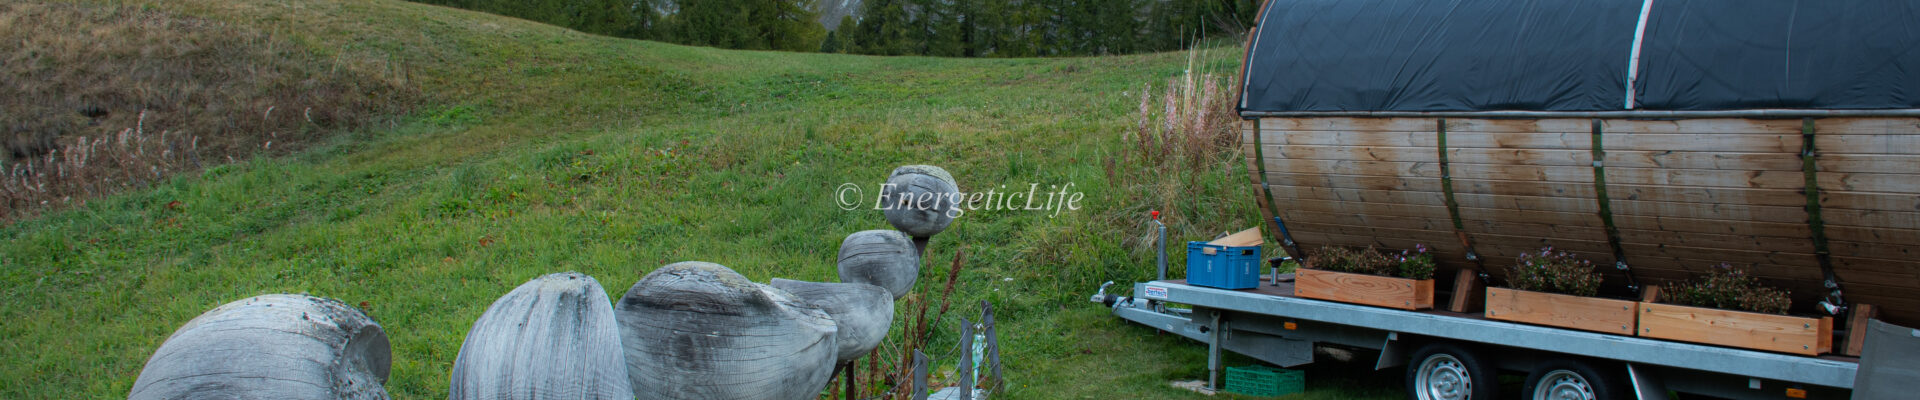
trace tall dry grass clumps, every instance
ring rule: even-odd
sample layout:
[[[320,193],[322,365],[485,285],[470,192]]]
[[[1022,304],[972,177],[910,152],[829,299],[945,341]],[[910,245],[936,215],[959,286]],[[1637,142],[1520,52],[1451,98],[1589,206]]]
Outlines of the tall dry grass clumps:
[[[198,137],[164,131],[157,133],[146,132],[142,123],[114,134],[65,140],[44,155],[11,162],[0,176],[0,219],[11,219],[25,210],[70,202],[76,197],[85,198],[148,185],[177,171],[199,167]]]
[[[1123,132],[1121,149],[1106,160],[1106,175],[1110,183],[1121,190],[1127,205],[1113,214],[1103,216],[1105,225],[1134,227],[1131,232],[1147,232],[1125,239],[1126,246],[1142,251],[1150,249],[1157,238],[1144,217],[1151,210],[1162,211],[1170,232],[1215,232],[1244,229],[1247,222],[1237,217],[1252,194],[1245,192],[1245,168],[1241,156],[1234,93],[1229,84],[1230,74],[1195,69],[1201,61],[1215,59],[1197,50],[1188,51],[1187,68],[1180,74],[1167,79],[1164,85],[1143,84],[1130,130]],[[1197,193],[1226,193],[1234,197],[1196,196]],[[1203,51],[1239,51],[1235,47]]]
[[[1192,67],[1198,52],[1189,52],[1188,68],[1181,75],[1170,78],[1157,92],[1151,83],[1143,85],[1133,130],[1127,137],[1129,147],[1136,151],[1138,156],[1152,164],[1165,164],[1171,161],[1183,162],[1188,167],[1198,167],[1209,162],[1216,161],[1228,150],[1235,148],[1239,138],[1235,131],[1235,120],[1232,94],[1224,88],[1226,78],[1209,72],[1195,73]]]
[[[379,69],[329,58],[287,40],[213,20],[181,16],[134,6],[82,5],[26,0],[0,3],[0,148],[0,167],[9,182],[0,191],[0,219],[13,219],[32,209],[80,201],[93,196],[150,183],[169,172],[194,166],[196,159],[223,162],[265,152],[276,153],[294,149],[322,134],[361,126],[377,118],[398,113],[419,95],[399,69]]]

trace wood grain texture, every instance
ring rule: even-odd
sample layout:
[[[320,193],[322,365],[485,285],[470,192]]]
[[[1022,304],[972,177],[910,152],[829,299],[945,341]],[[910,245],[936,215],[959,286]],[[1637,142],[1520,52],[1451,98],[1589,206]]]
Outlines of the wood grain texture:
[[[1901,210],[1868,210],[1832,209],[1822,211],[1829,224],[1839,226],[1854,226],[1874,228],[1884,228],[1889,230],[1908,229],[1912,227],[1920,227],[1920,212]]]
[[[1409,310],[1433,309],[1434,288],[1432,279],[1421,280],[1337,272],[1303,268],[1295,271],[1295,296],[1318,299]]]
[[[1473,313],[1482,311],[1484,304],[1484,298],[1482,294],[1483,283],[1475,271],[1466,269],[1456,271],[1450,300],[1448,304],[1448,311],[1463,313]]]
[[[1702,134],[1798,132],[1802,122],[1797,119],[1700,118],[1696,119],[1661,119],[1655,120],[1603,119],[1603,129],[1607,132],[1682,133]],[[1261,119],[1261,126],[1267,130],[1290,131],[1381,131],[1428,132],[1434,129],[1434,118],[1389,118],[1333,117],[1298,118],[1266,117]],[[1588,132],[1592,119],[1578,118],[1516,119],[1487,119],[1451,118],[1447,120],[1449,131],[1504,132]],[[1816,130],[1823,134],[1920,135],[1920,120],[1900,118],[1842,117],[1816,119]]]
[[[1821,152],[1853,154],[1886,154],[1890,155],[1907,154],[1913,154],[1913,149],[1920,148],[1920,135],[1904,134],[1900,135],[1815,135],[1815,144]]]
[[[1765,222],[1730,220],[1712,220],[1677,217],[1629,215],[1615,214],[1616,225],[1619,229],[1662,230],[1685,233],[1707,233],[1777,237],[1788,238],[1807,238],[1810,234],[1810,228],[1804,223]]]
[[[1695,119],[1635,120],[1631,119],[1609,119],[1603,120],[1605,132],[1617,133],[1697,134],[1704,135],[1753,133],[1798,133],[1802,122],[1797,119],[1750,119],[1728,118],[1699,118]]]
[[[1769,132],[1737,133],[1660,133],[1630,132],[1609,136],[1606,141],[1606,150],[1643,151],[1660,153],[1679,152],[1723,153],[1794,153],[1802,146],[1798,126],[1789,130]],[[1309,130],[1283,131],[1268,130],[1261,135],[1262,144],[1274,146],[1335,146],[1381,148],[1437,148],[1438,141],[1430,122],[1425,132]],[[1569,131],[1494,132],[1448,129],[1448,149],[1515,149],[1580,150],[1589,149],[1591,129],[1589,125]],[[1829,143],[1842,149],[1853,149],[1876,145],[1905,145],[1920,136],[1902,135],[1875,135],[1871,136],[1837,136],[1821,144]]]
[[[816,398],[832,376],[838,347],[836,323],[829,314],[782,290],[753,282],[721,265],[697,261],[674,263],[652,271],[629,289],[615,307],[615,318],[619,325],[629,379],[638,398],[688,400],[723,399],[799,400]]]
[[[1816,131],[1822,134],[1837,135],[1913,135],[1920,134],[1920,120],[1912,119],[1874,118],[1822,118],[1815,120]]]
[[[1920,139],[1920,119],[1847,118],[1815,120],[1819,193],[1835,272],[1840,278],[1856,314],[1876,314],[1879,319],[1909,325],[1920,324],[1920,259],[1913,256],[1920,253],[1920,179],[1913,178],[1920,168],[1920,151],[1913,147]],[[1855,344],[1851,337],[1840,352],[1848,353]]]
[[[621,342],[611,304],[605,291],[594,278],[577,272],[547,274],[523,284],[493,302],[471,327],[453,364],[449,400],[533,399],[628,399],[636,395],[627,378],[625,360],[620,356]]]
[[[1832,318],[1810,318],[1653,303],[1639,303],[1639,336],[1804,355],[1820,355],[1831,351]]]
[[[1801,312],[1822,292],[1806,207],[1802,120],[1709,119],[1667,120],[1602,119],[1606,148],[1607,194],[1626,257],[1651,285],[1688,277],[1705,266],[1727,261],[1755,268],[1759,275],[1793,292]],[[1273,184],[1271,197],[1261,199],[1283,217],[1303,225],[1291,232],[1301,243],[1392,246],[1424,242],[1442,251],[1463,251],[1433,242],[1450,224],[1436,163],[1440,159],[1435,118],[1262,118],[1258,126],[1244,125],[1243,139],[1261,144],[1249,162],[1267,170],[1261,178]],[[1883,319],[1913,325],[1920,317],[1920,260],[1920,223],[1920,123],[1920,118],[1815,118],[1815,178],[1834,269],[1848,287],[1848,300],[1880,305]],[[1489,263],[1544,242],[1605,240],[1592,182],[1592,119],[1494,119],[1448,118],[1446,152],[1463,230],[1474,236],[1477,248]],[[1442,272],[1468,266],[1462,257],[1442,257]],[[1596,261],[1614,258],[1605,250]]]
[[[837,257],[837,273],[842,282],[871,284],[886,289],[896,301],[910,292],[919,275],[920,256],[919,251],[915,249],[913,240],[903,232],[890,230],[870,230],[853,233],[842,240]]]
[[[1700,169],[1713,170],[1761,170],[1798,171],[1801,166],[1797,155],[1786,153],[1683,152],[1664,150],[1655,151],[1609,150],[1605,162],[1607,167]],[[1310,145],[1266,145],[1263,149],[1268,161],[1283,160],[1435,162],[1439,159],[1434,147]],[[1466,165],[1522,165],[1591,167],[1591,151],[1587,149],[1570,150],[1525,148],[1456,148],[1449,141],[1448,162]],[[1868,165],[1908,165],[1909,160],[1890,158],[1856,159],[1838,165],[1856,168]],[[1851,172],[1877,172],[1886,170],[1877,169]]]
[[[1778,252],[1812,254],[1814,250],[1811,241],[1801,238],[1727,234],[1696,232],[1679,232],[1666,230],[1621,229],[1619,233],[1622,242],[1672,245],[1682,247],[1707,248],[1720,248],[1736,250]]]
[[[1274,187],[1276,199],[1297,196],[1330,196],[1349,197],[1365,195],[1375,199],[1383,192],[1402,193],[1406,198],[1421,199],[1441,195],[1439,178],[1402,176],[1293,173],[1269,171],[1267,178]],[[1640,185],[1614,183],[1609,175],[1610,199],[1683,203],[1727,204],[1731,203],[1770,206],[1791,206],[1805,203],[1805,197],[1799,187],[1787,188],[1758,189],[1739,187],[1689,187],[1665,185]],[[1455,175],[1454,180],[1456,193],[1467,194],[1592,199],[1596,194],[1592,183],[1547,181],[1483,180],[1471,176]],[[1320,194],[1313,192],[1323,190],[1338,194]],[[1282,193],[1283,188],[1291,188],[1296,192]]]
[[[1256,141],[1259,131],[1256,120],[1241,120],[1243,145],[1240,147],[1243,152],[1247,179],[1253,193],[1258,193],[1255,204],[1262,217],[1259,221],[1273,221],[1275,217],[1274,210],[1270,203],[1271,197],[1267,195],[1266,186],[1262,181],[1264,177],[1261,171],[1261,164],[1260,144]]]
[[[1485,292],[1486,301],[1485,317],[1491,319],[1583,330],[1622,335],[1633,335],[1636,324],[1635,301],[1609,299],[1488,287]]]
[[[1849,172],[1882,173],[1901,171],[1920,171],[1920,155],[1908,154],[1865,154],[1825,153],[1816,158],[1816,164],[1820,172]]]
[[[1843,349],[1839,354],[1851,356],[1861,356],[1868,328],[1868,321],[1877,316],[1876,307],[1870,304],[1854,304],[1848,318],[1848,332]]]
[[[388,376],[391,358],[390,345],[382,327],[361,311],[336,300],[301,295],[269,294],[223,304],[187,322],[166,339],[149,359],[127,395],[130,400],[163,399],[385,399],[389,397],[383,386]]]
[[[1920,210],[1920,192],[1912,193],[1876,193],[1840,191],[1823,189],[1820,194],[1823,208],[1861,210]]]
[[[882,205],[884,218],[897,229],[915,237],[930,237],[943,231],[951,224],[960,200],[959,187],[950,173],[940,167],[928,165],[908,165],[894,169],[882,187],[881,198],[886,200]]]
[[[1253,228],[1249,228],[1209,242],[1211,244],[1227,246],[1259,246],[1265,241],[1261,231],[1257,226]]]
[[[855,360],[876,348],[886,337],[894,316],[894,305],[892,295],[884,289],[874,285],[861,283],[822,283],[790,280],[775,278],[770,281],[770,286],[783,290],[824,311],[833,317],[837,328],[836,337],[837,349],[836,362],[843,363]]]

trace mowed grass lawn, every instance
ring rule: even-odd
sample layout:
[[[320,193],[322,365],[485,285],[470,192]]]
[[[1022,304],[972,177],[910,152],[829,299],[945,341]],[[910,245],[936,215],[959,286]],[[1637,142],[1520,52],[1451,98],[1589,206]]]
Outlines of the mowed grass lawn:
[[[216,305],[264,293],[310,293],[360,306],[381,322],[394,344],[389,390],[397,398],[445,398],[449,371],[469,326],[496,297],[538,275],[571,270],[593,275],[616,299],[643,274],[668,263],[697,259],[727,265],[752,279],[835,280],[834,259],[841,238],[856,231],[889,228],[878,210],[844,210],[836,204],[837,186],[854,182],[870,199],[893,166],[921,163],[945,166],[966,191],[1069,184],[1084,195],[1083,209],[1059,212],[981,210],[967,214],[935,240],[916,291],[937,301],[955,253],[966,254],[949,313],[934,323],[933,350],[953,347],[960,316],[973,317],[980,299],[995,303],[1011,386],[1004,398],[1178,398],[1199,396],[1166,386],[1171,379],[1204,379],[1204,347],[1120,320],[1085,299],[1103,281],[1129,283],[1153,276],[1145,212],[1163,209],[1172,228],[1172,246],[1255,225],[1258,218],[1242,165],[1229,154],[1195,166],[1141,162],[1122,138],[1134,125],[1143,85],[1160,86],[1189,67],[1186,53],[1042,60],[896,58],[719,50],[592,36],[509,18],[389,0],[302,0],[262,2],[188,1],[125,4],[208,18],[269,33],[337,59],[388,65],[435,100],[384,126],[339,134],[293,155],[209,167],[157,185],[0,226],[0,398],[124,398],[148,357],[178,326]],[[1309,398],[1372,398],[1400,396],[1369,377],[1311,378]],[[1220,47],[1204,53],[1195,68],[1232,73],[1239,50]]]

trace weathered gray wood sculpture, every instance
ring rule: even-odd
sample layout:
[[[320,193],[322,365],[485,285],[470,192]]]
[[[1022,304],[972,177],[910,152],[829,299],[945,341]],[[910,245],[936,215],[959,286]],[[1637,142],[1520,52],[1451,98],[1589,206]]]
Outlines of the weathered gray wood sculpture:
[[[659,268],[638,281],[615,305],[632,389],[637,397],[651,399],[720,400],[745,399],[814,399],[831,378],[837,349],[837,325],[829,314],[782,290],[753,282],[721,265],[703,262],[681,262]]]
[[[906,295],[912,288],[919,274],[920,257],[911,239],[901,232],[890,230],[869,230],[854,233],[844,239],[838,253],[838,275],[842,282],[872,284],[886,289],[896,300]]]
[[[604,290],[594,278],[577,272],[566,272],[546,275],[529,281],[498,299],[478,318],[468,333],[453,366],[449,398],[454,400],[539,399],[629,399],[634,396],[620,351],[622,347],[611,304]]]
[[[894,169],[882,189],[882,196],[886,202],[883,206],[885,219],[897,229],[915,237],[930,237],[945,230],[953,220],[952,210],[956,209],[959,190],[956,182],[948,172],[939,167],[927,165],[908,165]]]
[[[190,320],[159,346],[136,380],[129,394],[129,400],[160,399],[388,399],[383,385],[388,376],[391,357],[389,341],[378,323],[362,312],[336,300],[301,295],[269,294],[227,303]]]
[[[835,320],[838,330],[836,341],[838,345],[837,361],[843,363],[857,359],[877,347],[885,338],[891,325],[894,312],[893,298],[888,291],[878,286],[862,283],[823,283],[789,280],[776,278],[771,280],[770,285],[790,293],[826,312]]]

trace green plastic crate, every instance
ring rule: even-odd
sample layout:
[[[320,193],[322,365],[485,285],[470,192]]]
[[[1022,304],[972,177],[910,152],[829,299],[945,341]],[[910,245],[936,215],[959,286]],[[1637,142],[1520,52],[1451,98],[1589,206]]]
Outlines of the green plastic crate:
[[[1304,391],[1304,371],[1280,369],[1259,365],[1252,365],[1243,367],[1228,367],[1225,381],[1225,390],[1233,393],[1256,396],[1280,396],[1297,393]]]

